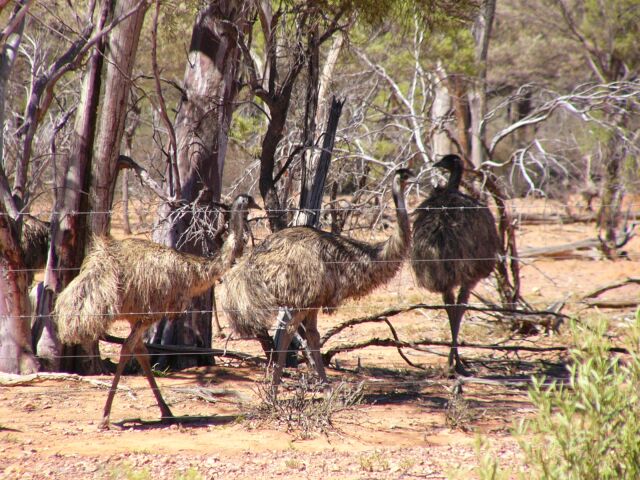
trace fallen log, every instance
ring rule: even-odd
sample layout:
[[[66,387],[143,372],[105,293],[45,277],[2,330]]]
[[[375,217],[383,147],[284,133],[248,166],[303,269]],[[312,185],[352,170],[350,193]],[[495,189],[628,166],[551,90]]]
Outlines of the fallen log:
[[[639,307],[640,303],[636,300],[606,300],[598,301],[588,300],[585,302],[589,308],[595,308],[619,309],[634,308]]]
[[[574,258],[580,256],[573,253],[577,250],[588,250],[600,247],[601,242],[597,237],[564,244],[531,248],[520,251],[519,258],[538,258],[542,257],[555,258]]]

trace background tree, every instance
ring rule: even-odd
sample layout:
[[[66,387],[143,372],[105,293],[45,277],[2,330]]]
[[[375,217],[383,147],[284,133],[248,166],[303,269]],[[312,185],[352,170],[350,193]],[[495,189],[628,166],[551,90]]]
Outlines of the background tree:
[[[182,93],[174,125],[168,127],[172,137],[166,174],[166,190],[174,200],[173,206],[166,202],[160,210],[154,238],[157,242],[192,253],[206,254],[219,248],[219,239],[200,238],[195,240],[187,240],[183,237],[193,219],[190,209],[175,210],[175,205],[195,203],[199,199],[219,201],[222,189],[222,177],[227,150],[228,133],[240,83],[240,48],[238,38],[249,33],[252,10],[250,3],[229,1],[211,2],[198,13],[193,29],[188,60],[181,89]],[[161,322],[151,334],[153,341],[161,344],[211,346],[211,292],[193,301],[189,313],[175,320]],[[211,364],[211,357],[174,357],[159,358],[161,366],[170,365],[177,368],[198,364]],[[213,211],[208,221],[217,225],[217,214]]]

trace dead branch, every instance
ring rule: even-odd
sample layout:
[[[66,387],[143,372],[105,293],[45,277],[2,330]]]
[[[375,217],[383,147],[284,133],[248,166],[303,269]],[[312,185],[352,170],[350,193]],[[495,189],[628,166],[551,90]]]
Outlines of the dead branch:
[[[589,293],[583,297],[583,300],[594,298],[598,296],[607,291],[619,288],[633,283],[640,284],[640,278],[627,277],[627,279],[607,284],[600,287]]]
[[[191,354],[202,354],[229,358],[259,364],[267,363],[266,359],[262,357],[238,352],[229,351],[225,349],[212,349],[190,346],[183,346],[163,345],[152,343],[145,343],[145,345],[150,351],[160,353]],[[123,338],[110,335],[106,335],[101,339],[107,342],[121,345],[125,342]]]
[[[556,213],[548,214],[520,213],[514,215],[518,220],[519,224],[524,225],[529,225],[564,224],[587,223],[592,223],[596,221],[597,217],[594,213],[585,215]]]
[[[589,300],[585,302],[589,308],[595,308],[621,309],[631,308],[635,308],[639,306],[640,302],[636,300],[623,300],[595,301]]]
[[[123,169],[128,168],[133,169],[142,184],[150,189],[159,197],[167,203],[174,203],[176,198],[170,197],[172,198],[167,197],[162,187],[149,175],[148,171],[141,166],[130,157],[126,155],[120,155],[118,159],[118,163],[117,165],[118,169]]]
[[[410,361],[403,352],[401,348],[399,347],[398,346],[397,350],[402,359],[408,364],[413,367],[417,368],[422,369],[423,367],[417,365]],[[385,322],[388,326],[392,334],[395,341],[400,342],[400,340],[395,329],[391,323],[388,319],[383,320],[385,321]]]
[[[548,246],[546,247],[539,247],[526,249],[520,252],[520,258],[560,257],[565,258],[573,255],[573,252],[577,250],[585,250],[599,248],[601,244],[600,240],[597,238],[591,238],[565,244]]]
[[[398,314],[418,309],[431,310],[442,310],[446,307],[442,305],[414,304],[403,307],[395,307],[367,316],[350,319],[335,326],[327,331],[321,339],[320,344],[323,345],[333,336],[345,329],[359,324],[373,322],[386,322],[388,318]],[[470,311],[493,313],[499,313],[530,316],[543,316],[550,315],[560,319],[568,318],[568,316],[560,313],[548,310],[541,311],[517,309],[512,309],[492,307],[475,307],[470,305],[465,308]]]
[[[333,357],[338,354],[373,346],[391,347],[400,348],[410,348],[420,351],[426,351],[422,346],[439,346],[449,348],[451,345],[449,341],[437,341],[429,339],[422,339],[412,342],[401,341],[390,338],[384,338],[375,337],[359,342],[345,343],[331,348],[322,354],[323,361],[327,366]],[[460,342],[459,347],[482,349],[505,351],[523,351],[543,353],[546,352],[566,352],[570,350],[570,347],[563,346],[543,347],[536,347],[509,345],[466,343],[468,342]]]

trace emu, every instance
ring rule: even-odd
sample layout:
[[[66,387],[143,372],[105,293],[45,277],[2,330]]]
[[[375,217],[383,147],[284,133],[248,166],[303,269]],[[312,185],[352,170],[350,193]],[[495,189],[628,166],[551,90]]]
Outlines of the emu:
[[[299,325],[305,325],[309,351],[309,360],[323,383],[328,382],[320,352],[320,336],[317,329],[317,315],[320,308],[330,312],[347,299],[361,297],[387,282],[398,272],[408,252],[410,241],[410,227],[403,192],[413,174],[409,169],[398,169],[393,176],[392,193],[396,209],[397,227],[387,241],[370,244],[308,227],[292,227],[273,233],[224,276],[225,293],[222,302],[233,330],[243,337],[267,338],[269,329],[274,323],[275,312],[281,310],[277,327],[281,335],[276,335],[276,362],[272,381],[274,386],[280,382],[287,349]]]
[[[437,187],[431,195],[419,205],[413,227],[413,239],[411,261],[414,273],[419,285],[433,292],[441,292],[449,321],[451,333],[451,346],[448,359],[449,375],[468,374],[459,356],[457,339],[462,318],[471,292],[478,281],[490,275],[494,268],[500,243],[493,216],[488,207],[459,191],[463,170],[462,162],[459,156],[451,154],[446,156],[433,166],[448,170],[450,174],[447,184],[443,187]],[[457,299],[454,294],[455,287],[459,287]]]
[[[110,237],[96,237],[78,275],[58,296],[54,311],[60,340],[64,343],[79,343],[90,340],[96,340],[105,334],[110,324],[117,320],[125,320],[129,322],[131,330],[121,349],[118,364],[106,402],[100,427],[104,429],[108,428],[110,411],[119,380],[129,356],[134,355],[141,367],[155,396],[163,420],[171,421],[173,415],[161,394],[152,373],[148,353],[143,341],[143,335],[150,327],[164,316],[178,313],[188,306],[190,299],[209,290],[214,284],[242,253],[245,241],[244,232],[249,209],[259,207],[251,196],[242,194],[235,198],[231,209],[230,232],[218,254],[210,258],[185,253],[142,239],[116,240]]]

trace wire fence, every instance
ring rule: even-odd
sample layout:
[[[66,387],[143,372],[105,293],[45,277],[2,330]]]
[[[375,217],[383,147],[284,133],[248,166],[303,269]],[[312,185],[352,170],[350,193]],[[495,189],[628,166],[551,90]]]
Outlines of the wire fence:
[[[118,319],[166,316],[170,317],[182,314],[225,314],[229,312],[222,309],[209,310],[195,309],[180,310],[150,311],[129,312],[117,314]],[[332,312],[351,313],[359,313],[377,308],[386,308],[390,306],[389,302],[360,302],[352,304],[340,305],[331,309]],[[571,205],[554,203],[554,210],[538,205],[518,205],[512,213],[517,218],[517,212],[525,212],[530,211],[543,212],[543,218],[549,218],[553,215],[561,215],[567,213],[563,208]],[[527,303],[533,308],[540,306],[541,310],[536,313],[543,315],[555,313],[545,310],[551,303],[547,300],[528,300]],[[505,260],[515,260],[525,263],[547,258],[543,255],[532,254],[517,257],[507,256]],[[322,208],[320,212],[362,212],[363,208],[359,207]],[[583,299],[569,298],[561,298],[562,303],[568,306],[588,306]],[[451,259],[407,260],[407,263],[467,261],[470,259]],[[85,215],[100,214],[115,214],[116,209],[104,212],[89,211],[71,212],[66,213]],[[36,273],[43,270],[35,268],[5,270],[12,273]],[[163,352],[162,356],[202,355],[202,352],[181,352],[177,353]],[[553,255],[553,261],[575,259],[575,254]],[[406,292],[406,284],[397,284],[397,291],[391,293],[403,297]],[[640,261],[640,253],[626,253],[625,260],[630,261]],[[378,211],[396,208],[388,205],[368,206],[369,209]],[[95,317],[104,316],[106,320],[113,319],[117,316],[109,313],[94,313]],[[487,304],[483,302],[469,302],[466,307],[479,308]],[[56,358],[91,358],[91,355],[65,355]],[[77,271],[82,268],[52,268],[50,271]],[[625,205],[629,212],[636,208],[640,207],[640,203],[630,203]],[[343,264],[358,263],[351,260],[326,262],[330,264]],[[407,302],[393,304],[399,308],[405,308],[414,304]],[[277,212],[286,213],[296,212],[299,210],[286,208]],[[455,207],[453,210],[485,208],[483,207]],[[388,262],[382,260],[366,260],[372,264]],[[32,318],[31,314],[12,318],[24,319]],[[312,310],[317,310],[317,308],[296,308],[297,311]],[[492,260],[495,258],[487,258],[477,257],[472,260]],[[443,304],[436,307],[443,309],[452,305]],[[39,215],[56,213],[41,211]],[[278,309],[272,309],[273,316],[277,313]],[[451,207],[443,207],[436,210],[446,210]],[[420,209],[413,209],[414,213]],[[581,258],[588,258],[584,254]],[[640,214],[635,213],[634,218]],[[414,280],[413,286],[417,286]],[[394,263],[398,261],[387,261]]]

